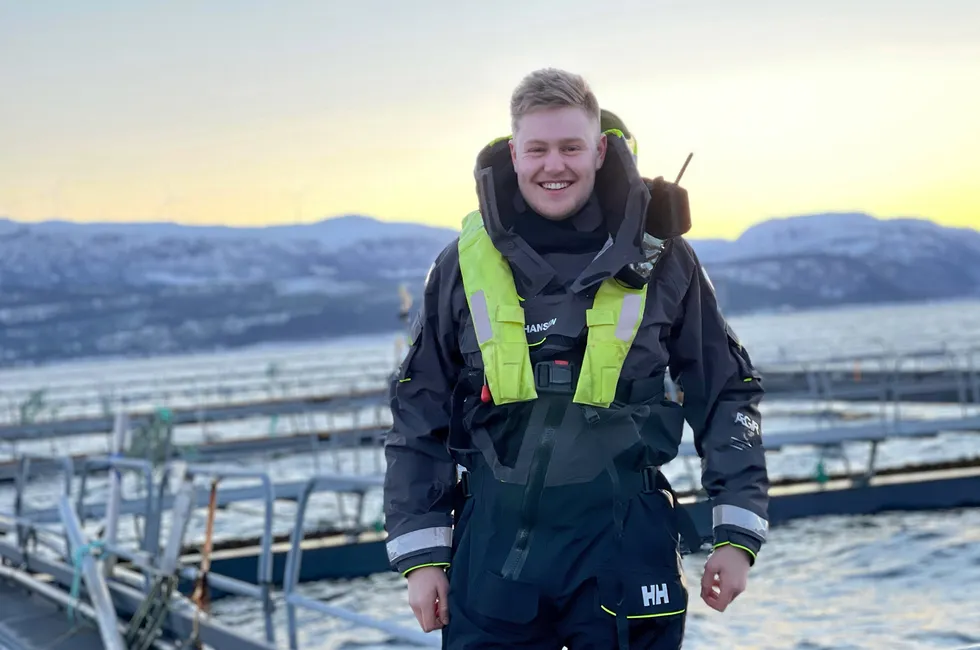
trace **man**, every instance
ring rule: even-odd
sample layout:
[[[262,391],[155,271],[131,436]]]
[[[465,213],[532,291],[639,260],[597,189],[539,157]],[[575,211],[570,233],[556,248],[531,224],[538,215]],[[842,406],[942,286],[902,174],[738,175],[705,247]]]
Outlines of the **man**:
[[[644,230],[656,230],[655,183],[641,179],[622,131],[601,132],[598,102],[582,77],[549,68],[530,74],[515,90],[511,101],[512,137],[491,142],[478,154],[476,177],[480,210],[465,217],[460,237],[440,254],[430,272],[405,359],[391,386],[392,427],[386,442],[385,508],[389,561],[407,579],[410,604],[423,630],[442,629],[445,648],[680,648],[688,598],[680,562],[679,539],[684,528],[671,489],[658,468],[676,456],[685,418],[691,424],[703,463],[702,483],[713,500],[714,549],[707,562],[700,596],[720,612],[741,592],[767,531],[768,482],[757,407],[764,391],[750,360],[721,315],[715,297],[691,247],[680,237],[669,239],[648,274],[636,272],[650,257],[642,245]],[[664,398],[667,367],[684,388],[683,406]]]

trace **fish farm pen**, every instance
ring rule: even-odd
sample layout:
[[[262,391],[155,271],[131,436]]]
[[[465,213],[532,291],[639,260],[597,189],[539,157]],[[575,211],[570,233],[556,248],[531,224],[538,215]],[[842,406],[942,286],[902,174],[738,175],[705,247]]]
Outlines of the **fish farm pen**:
[[[0,645],[2,650],[196,648],[240,649],[301,648],[302,616],[328,616],[406,646],[439,647],[441,637],[351,611],[305,594],[300,586],[318,581],[362,577],[389,571],[381,506],[384,434],[390,423],[386,389],[397,355],[380,352],[326,361],[297,356],[289,360],[230,371],[205,365],[150,376],[66,371],[53,382],[0,381]],[[890,511],[938,510],[980,506],[980,455],[912,454],[890,452],[890,446],[944,436],[976,436],[980,431],[980,349],[974,348],[763,363],[767,451],[771,470],[771,525],[822,515],[867,515]],[[687,431],[678,457],[664,469],[706,541],[711,535],[710,508],[699,483],[700,464]],[[226,597],[254,601],[262,619],[262,637],[244,633],[211,613],[211,604]]]

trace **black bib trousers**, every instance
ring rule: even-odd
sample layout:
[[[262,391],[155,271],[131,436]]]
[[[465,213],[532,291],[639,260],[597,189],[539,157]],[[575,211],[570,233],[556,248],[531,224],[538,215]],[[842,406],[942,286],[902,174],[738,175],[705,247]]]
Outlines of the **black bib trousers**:
[[[570,393],[540,387],[519,447],[508,462],[499,460],[499,443],[477,426],[471,433],[480,452],[458,486],[450,577],[449,624],[443,631],[443,647],[448,650],[509,649],[562,650],[678,650],[685,630],[688,593],[681,562],[679,511],[673,491],[656,465],[636,466],[641,437],[631,422],[632,405],[604,412],[571,403]],[[655,419],[676,429],[680,408],[657,398],[639,405],[644,420]]]

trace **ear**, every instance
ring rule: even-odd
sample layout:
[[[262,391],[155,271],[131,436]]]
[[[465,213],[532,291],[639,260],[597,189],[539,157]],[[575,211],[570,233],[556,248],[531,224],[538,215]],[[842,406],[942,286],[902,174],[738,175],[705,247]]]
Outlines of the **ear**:
[[[511,156],[512,164],[516,165],[516,147],[513,137],[508,142],[508,144]]]
[[[600,169],[603,165],[607,153],[608,143],[607,135],[601,132],[597,145],[596,170]]]

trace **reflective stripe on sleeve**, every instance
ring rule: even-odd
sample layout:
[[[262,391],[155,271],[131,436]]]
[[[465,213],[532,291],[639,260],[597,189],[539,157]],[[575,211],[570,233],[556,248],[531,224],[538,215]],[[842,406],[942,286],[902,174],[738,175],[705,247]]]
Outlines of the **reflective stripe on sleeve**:
[[[766,539],[769,527],[769,522],[747,509],[727,504],[722,504],[712,507],[713,527],[724,525],[734,526],[748,531],[764,540]]]
[[[437,547],[452,547],[452,527],[433,527],[409,532],[387,541],[386,546],[389,562],[394,563],[397,559],[416,552]]]

